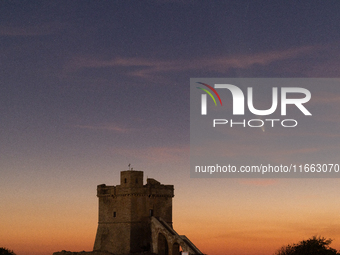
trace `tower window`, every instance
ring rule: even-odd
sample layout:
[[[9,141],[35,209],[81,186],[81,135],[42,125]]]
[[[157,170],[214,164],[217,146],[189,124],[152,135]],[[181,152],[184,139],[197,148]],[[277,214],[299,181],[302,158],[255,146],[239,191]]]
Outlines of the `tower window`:
[[[127,179],[125,177],[124,182],[125,183],[127,183]]]
[[[135,181],[137,185],[138,182],[138,179],[136,177]]]
[[[153,209],[150,209],[149,212],[149,216],[153,216]]]
[[[113,212],[113,216],[115,219],[116,215],[116,211]]]

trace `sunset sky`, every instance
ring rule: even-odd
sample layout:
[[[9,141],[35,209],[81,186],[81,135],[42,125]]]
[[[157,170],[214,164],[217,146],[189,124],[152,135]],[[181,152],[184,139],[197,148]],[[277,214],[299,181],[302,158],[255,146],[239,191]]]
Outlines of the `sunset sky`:
[[[54,251],[68,250],[73,251],[92,250],[98,221],[97,184],[118,185],[120,171],[127,170],[129,162],[134,169],[144,171],[144,177],[151,177],[164,184],[174,184],[173,215],[174,228],[179,234],[188,236],[200,250],[209,255],[270,255],[282,246],[318,235],[334,239],[332,247],[340,250],[340,179],[190,179],[189,141],[190,79],[199,77],[262,78],[338,78],[340,71],[340,0],[308,1],[198,1],[190,0],[128,1],[37,1],[2,0],[0,6],[0,246],[11,249],[18,255],[51,255]],[[261,144],[262,154],[278,161],[291,157],[295,159],[310,159],[316,156],[329,163],[339,164],[340,134],[339,116],[340,90],[335,87],[314,88],[319,92],[310,105],[317,113],[318,124],[312,124],[306,133],[300,129],[289,138],[273,133],[262,139],[255,131],[245,134],[249,144]],[[244,146],[236,139],[231,141],[230,157],[239,158],[239,152],[255,157],[260,154],[256,146]],[[295,141],[291,148],[288,141]]]

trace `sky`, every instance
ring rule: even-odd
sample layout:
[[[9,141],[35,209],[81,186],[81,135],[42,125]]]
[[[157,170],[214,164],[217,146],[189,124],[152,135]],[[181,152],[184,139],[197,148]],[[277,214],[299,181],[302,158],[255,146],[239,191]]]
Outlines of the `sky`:
[[[144,170],[144,177],[154,178],[164,184],[173,184],[175,188],[173,203],[173,226],[176,231],[189,237],[200,250],[209,255],[270,255],[284,245],[298,242],[316,235],[334,239],[332,247],[340,250],[340,227],[338,195],[340,191],[340,179],[204,179],[190,178],[190,78],[206,77],[231,78],[338,78],[340,70],[340,2],[336,0],[318,1],[202,1],[184,0],[132,1],[34,1],[2,0],[0,4],[0,232],[1,246],[11,249],[18,255],[46,255],[63,250],[77,251],[92,250],[98,221],[97,184],[118,185],[120,171],[127,170],[129,163],[136,170]],[[317,108],[323,125],[313,125],[308,133],[298,129],[290,139],[299,144],[300,139],[304,139],[304,145],[290,151],[287,142],[283,148],[281,143],[289,138],[269,134],[265,141],[252,132],[246,134],[249,144],[261,143],[266,156],[278,160],[289,157],[310,159],[317,155],[330,163],[338,163],[339,139],[339,117],[340,91],[336,87],[314,87],[320,93],[311,103],[312,110]],[[238,157],[240,151],[256,158],[259,154],[255,146],[247,148],[233,139],[229,157]]]

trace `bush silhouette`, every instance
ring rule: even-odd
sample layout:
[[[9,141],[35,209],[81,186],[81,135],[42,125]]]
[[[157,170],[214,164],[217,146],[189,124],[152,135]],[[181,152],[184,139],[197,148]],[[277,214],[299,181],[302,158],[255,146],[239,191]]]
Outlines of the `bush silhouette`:
[[[331,239],[327,239],[323,237],[317,237],[315,236],[307,240],[304,240],[296,244],[284,246],[279,249],[275,254],[276,255],[339,255],[340,253],[337,252],[337,250],[329,247],[332,241]]]
[[[16,255],[14,252],[8,249],[1,247],[0,250],[0,255]]]

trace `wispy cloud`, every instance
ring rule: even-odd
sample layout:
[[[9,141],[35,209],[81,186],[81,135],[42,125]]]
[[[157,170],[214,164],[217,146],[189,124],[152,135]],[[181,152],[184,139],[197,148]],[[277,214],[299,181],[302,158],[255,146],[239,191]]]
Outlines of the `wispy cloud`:
[[[107,60],[91,57],[77,57],[71,60],[65,67],[66,71],[74,71],[85,68],[98,68],[109,67],[116,68],[120,67],[125,68],[128,75],[143,78],[150,78],[159,75],[163,73],[172,72],[197,71],[201,70],[217,72],[222,74],[233,68],[245,69],[250,68],[256,65],[266,66],[275,62],[305,56],[319,50],[321,46],[305,46],[303,47],[259,53],[247,55],[237,55],[217,57],[208,57],[180,60],[171,60],[167,61],[154,59],[136,58],[129,58],[119,57]]]
[[[63,29],[63,25],[58,23],[46,23],[48,24],[30,25],[20,26],[4,25],[0,25],[0,36],[35,36],[53,34]]]
[[[325,147],[321,146],[307,147],[309,145],[299,145],[294,147],[287,145],[279,147],[267,146],[259,146],[259,144],[256,140],[252,139],[245,143],[236,143],[230,142],[227,147],[225,142],[216,142],[206,145],[202,147],[193,147],[191,152],[195,157],[206,156],[206,148],[214,148],[214,152],[210,151],[216,157],[227,159],[227,158],[232,162],[237,162],[244,161],[261,158],[274,163],[282,164],[286,164],[294,162],[300,158],[311,157],[318,155],[319,153],[330,149],[332,146]]]
[[[178,146],[176,147],[159,147],[137,148],[116,148],[112,150],[112,154],[113,153],[122,157],[133,159],[137,159],[141,161],[157,163],[165,163],[178,162],[187,159],[189,154],[189,146]]]
[[[331,92],[323,91],[324,92],[319,92],[315,95],[313,95],[312,99],[310,102],[311,106],[313,104],[323,104],[321,105],[330,104],[334,105],[339,104],[340,106],[340,96],[337,94]],[[339,82],[340,84],[340,80],[339,78]]]
[[[103,124],[101,125],[75,125],[72,127],[83,129],[93,130],[96,131],[101,130],[113,132],[120,133],[128,133],[133,131],[135,129],[122,127],[116,124]]]

